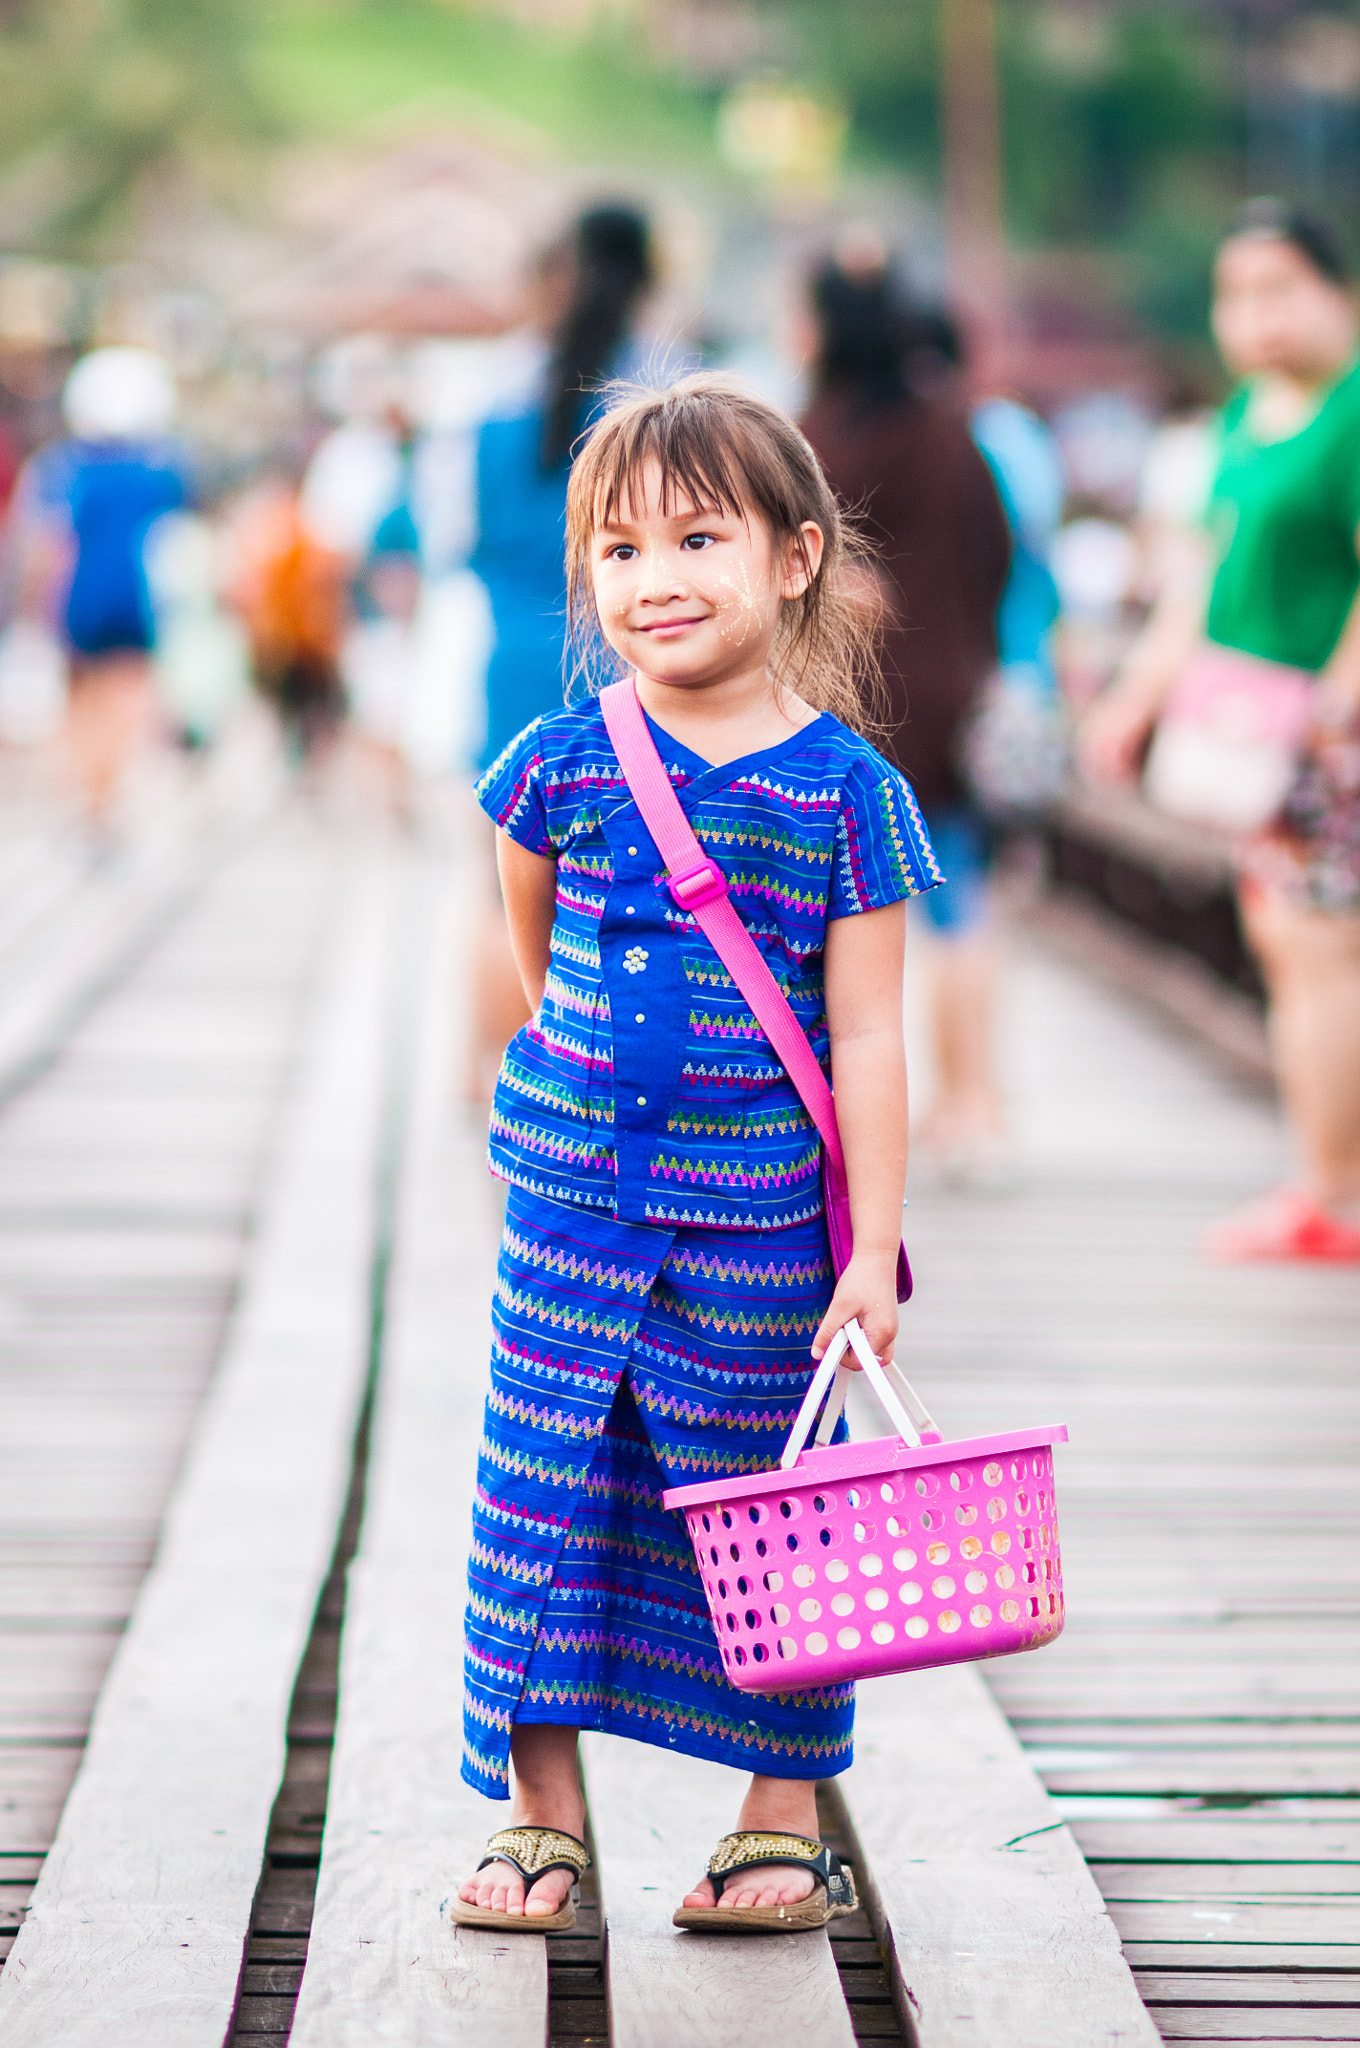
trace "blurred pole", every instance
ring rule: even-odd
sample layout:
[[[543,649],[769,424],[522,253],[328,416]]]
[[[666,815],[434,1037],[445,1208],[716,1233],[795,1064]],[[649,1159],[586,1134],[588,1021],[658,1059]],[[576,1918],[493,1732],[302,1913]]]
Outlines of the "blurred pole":
[[[950,298],[970,320],[976,365],[985,377],[987,361],[1004,348],[1011,321],[1002,196],[1002,161],[994,0],[941,0],[944,219],[947,281]]]

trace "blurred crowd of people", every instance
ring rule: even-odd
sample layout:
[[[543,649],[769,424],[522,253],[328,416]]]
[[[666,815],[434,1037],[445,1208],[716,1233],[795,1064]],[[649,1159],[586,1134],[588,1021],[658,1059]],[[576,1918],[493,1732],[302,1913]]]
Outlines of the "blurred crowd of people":
[[[1300,1180],[1218,1234],[1219,1255],[1360,1258],[1360,629],[1355,608],[1360,497],[1356,295],[1344,248],[1324,222],[1259,202],[1231,226],[1218,260],[1213,333],[1236,390],[1223,412],[1182,391],[1160,421],[1124,394],[1078,396],[1046,421],[1009,384],[970,365],[963,329],[914,301],[876,232],[850,229],[805,282],[802,426],[861,535],[856,587],[880,625],[885,687],[878,742],[913,782],[949,884],[923,899],[936,1090],[917,1128],[937,1170],[962,1182],[1000,1184],[1012,1170],[995,1050],[998,955],[990,873],[1000,839],[1057,800],[1069,775],[1142,783],[1150,802],[1228,838],[1240,861],[1243,926],[1267,982],[1283,1096],[1302,1148]],[[564,515],[572,451],[612,380],[671,376],[698,357],[642,338],[657,267],[648,220],[632,206],[597,205],[543,250],[527,289],[525,322],[509,336],[448,347],[435,395],[415,402],[387,344],[362,336],[332,349],[323,366],[329,422],[303,452],[207,486],[165,361],[142,347],[96,347],[75,364],[63,391],[64,434],[33,451],[13,480],[6,523],[0,656],[0,751],[42,750],[95,855],[115,854],[139,762],[158,741],[206,750],[250,701],[270,705],[283,746],[317,780],[343,759],[394,817],[415,822],[428,784],[488,765],[527,722],[562,702],[574,659],[565,641]],[[488,1099],[501,1049],[525,1015],[488,843],[484,844],[467,1097]]]

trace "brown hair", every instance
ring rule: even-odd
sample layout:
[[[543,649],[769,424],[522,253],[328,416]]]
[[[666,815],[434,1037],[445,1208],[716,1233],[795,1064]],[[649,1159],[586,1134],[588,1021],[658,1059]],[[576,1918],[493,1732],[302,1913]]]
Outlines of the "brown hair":
[[[807,440],[787,415],[734,382],[712,374],[694,374],[664,389],[632,386],[617,389],[614,404],[587,436],[573,467],[568,487],[566,543],[569,630],[576,655],[576,675],[592,673],[603,637],[593,598],[589,548],[595,527],[614,517],[624,501],[637,495],[643,471],[651,459],[660,466],[662,514],[684,497],[697,507],[764,522],[776,547],[791,542],[803,554],[799,528],[811,520],[825,536],[822,560],[801,596],[785,600],[770,660],[776,683],[860,731],[873,726],[879,687],[876,608],[850,589],[850,546],[862,552]]]

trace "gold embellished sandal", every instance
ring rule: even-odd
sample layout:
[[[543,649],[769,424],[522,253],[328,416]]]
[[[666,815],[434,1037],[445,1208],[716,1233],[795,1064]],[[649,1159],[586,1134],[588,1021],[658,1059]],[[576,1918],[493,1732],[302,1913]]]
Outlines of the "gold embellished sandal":
[[[852,1873],[832,1851],[808,1837],[768,1831],[744,1831],[723,1837],[708,1864],[706,1874],[714,1881],[715,1906],[707,1908],[680,1907],[673,1916],[673,1925],[690,1930],[730,1933],[788,1933],[822,1928],[832,1919],[855,1912],[858,1902]],[[795,1904],[772,1907],[723,1907],[723,1889],[745,1871],[765,1865],[785,1865],[809,1870],[821,1888]]]
[[[538,1826],[513,1826],[490,1837],[486,1853],[478,1867],[478,1871],[497,1861],[507,1863],[523,1877],[527,1892],[534,1882],[556,1868],[569,1870],[577,1881],[591,1864],[585,1845],[564,1831]],[[448,1903],[449,1918],[460,1925],[534,1934],[557,1934],[572,1928],[576,1919],[576,1881],[561,1908],[551,1915],[510,1914],[464,1902],[455,1895]]]

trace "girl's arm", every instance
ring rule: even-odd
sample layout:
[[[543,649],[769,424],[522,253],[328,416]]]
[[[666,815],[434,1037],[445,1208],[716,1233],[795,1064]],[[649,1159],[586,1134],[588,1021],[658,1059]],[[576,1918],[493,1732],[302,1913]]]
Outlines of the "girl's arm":
[[[550,962],[550,938],[555,914],[557,873],[555,860],[528,851],[498,827],[496,837],[498,867],[512,951],[526,997],[536,1015],[542,1001]]]
[[[898,1325],[895,1277],[901,1235],[907,1152],[907,1098],[903,1024],[903,988],[906,906],[901,903],[831,921],[827,926],[824,959],[825,989],[837,1116],[847,1168],[855,1251],[812,1343],[813,1356],[820,1357],[844,1322],[857,1316],[875,1353],[887,1361],[891,1356]]]

